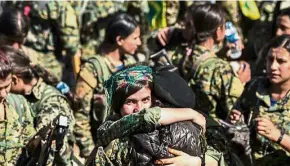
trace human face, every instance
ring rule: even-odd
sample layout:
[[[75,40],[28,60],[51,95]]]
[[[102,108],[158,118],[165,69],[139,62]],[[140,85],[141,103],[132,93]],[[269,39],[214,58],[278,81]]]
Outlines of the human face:
[[[288,81],[290,81],[290,56],[289,52],[284,48],[280,47],[278,48],[273,48],[271,49],[269,54],[267,57],[267,74],[269,79],[271,83],[276,84],[282,84]]]
[[[30,83],[25,83],[23,79],[21,77],[14,75],[13,76],[13,82],[11,88],[11,92],[18,94],[25,95],[29,95],[31,93],[32,87]]]
[[[289,16],[279,16],[277,20],[277,25],[276,25],[277,27],[276,32],[276,36],[280,36],[284,34],[290,35],[290,21]]]
[[[9,92],[10,92],[12,79],[12,75],[10,74],[9,74],[6,79],[0,79],[0,102],[3,103],[3,102],[6,98]]]
[[[121,109],[121,115],[122,117],[134,113],[138,112],[146,108],[150,108],[152,103],[151,100],[151,89],[147,86],[141,89],[127,98],[124,103]]]
[[[216,38],[217,43],[218,43],[224,40],[225,36],[225,22],[220,26],[218,27],[216,32],[217,36],[217,40]]]
[[[136,51],[139,45],[140,47],[141,43],[140,34],[140,29],[141,28],[137,27],[132,34],[130,34],[127,38],[123,39],[122,38],[120,43],[119,41],[122,51],[123,50],[124,53],[127,53],[133,55]]]

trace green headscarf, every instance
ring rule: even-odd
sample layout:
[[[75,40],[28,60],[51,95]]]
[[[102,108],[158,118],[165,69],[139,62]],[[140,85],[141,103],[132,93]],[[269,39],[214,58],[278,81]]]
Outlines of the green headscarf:
[[[104,85],[106,93],[107,103],[110,106],[112,104],[112,100],[113,96],[117,90],[121,88],[125,88],[129,85],[133,85],[137,82],[142,80],[152,82],[153,78],[152,74],[152,70],[150,67],[146,66],[138,65],[140,66],[136,66],[132,67],[119,71],[112,75],[109,79],[105,81]]]

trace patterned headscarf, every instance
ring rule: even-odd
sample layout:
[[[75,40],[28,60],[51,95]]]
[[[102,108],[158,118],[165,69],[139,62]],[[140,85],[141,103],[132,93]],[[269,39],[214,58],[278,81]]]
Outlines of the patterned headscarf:
[[[135,82],[142,81],[147,81],[152,82],[153,78],[152,74],[152,70],[151,68],[147,66],[143,66],[139,65],[140,66],[136,66],[125,69],[118,72],[113,75],[107,80],[105,81],[104,86],[106,90],[107,105],[108,103],[109,107],[112,103],[112,98],[116,91],[122,88],[126,88],[129,85],[133,85],[137,83]]]

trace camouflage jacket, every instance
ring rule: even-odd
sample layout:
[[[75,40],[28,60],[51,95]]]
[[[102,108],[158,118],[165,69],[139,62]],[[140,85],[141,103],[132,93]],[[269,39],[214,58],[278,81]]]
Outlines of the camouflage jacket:
[[[69,126],[68,131],[64,140],[64,145],[61,151],[55,155],[56,163],[62,164],[71,165],[71,161],[72,147],[71,143],[73,140],[73,128],[75,124],[75,121],[71,107],[66,98],[55,88],[51,86],[46,84],[41,78],[39,78],[37,84],[34,86],[30,95],[25,97],[30,103],[33,110],[33,114],[35,121],[35,127],[37,131],[48,125],[60,114],[64,115],[68,117]]]
[[[183,69],[186,75],[189,82],[189,85],[195,93],[197,97],[196,105],[196,109],[206,113],[213,118],[220,119],[225,119],[232,108],[238,97],[242,94],[244,86],[241,82],[238,77],[236,77],[229,63],[219,58],[211,51],[201,46],[196,45],[193,51],[193,53],[185,58],[185,64]]]
[[[97,132],[99,137],[97,145],[98,147],[97,152],[95,157],[95,161],[96,165],[107,165],[111,166],[124,165],[134,165],[134,147],[129,137],[131,135],[139,133],[145,133],[154,131],[160,125],[158,122],[161,115],[161,111],[159,107],[155,107],[147,109],[140,111],[140,112],[125,116],[120,119],[116,121],[107,121],[101,125]],[[227,166],[222,152],[219,152],[215,149],[207,145],[206,158],[211,157],[216,160],[217,160],[220,166]],[[104,150],[102,146],[106,147]]]
[[[0,138],[0,152],[1,150],[0,157],[0,165],[6,166],[10,166],[15,165],[22,151],[21,149],[24,147],[24,143],[23,136],[25,137],[27,135],[26,131],[22,126],[22,125],[19,120],[21,119],[16,111],[12,106],[12,105],[7,102],[4,103],[4,109],[6,110],[2,110],[0,111],[5,111],[5,119],[1,120],[0,123],[0,131],[1,135]]]
[[[82,55],[87,56],[96,54],[96,50],[100,44],[101,44],[104,39],[105,35],[105,28],[108,21],[109,16],[119,11],[125,11],[125,6],[123,6],[122,2],[112,1],[111,0],[105,1],[90,1],[86,0],[88,1],[72,1],[70,2],[76,13],[81,34],[81,36],[80,40],[82,44]]]
[[[58,78],[58,80],[61,80],[62,73],[59,72],[63,69],[61,69],[61,65],[59,61],[53,56],[49,56],[40,52],[34,50],[34,49],[27,47],[23,45],[21,45],[20,50],[24,52],[29,58],[32,64],[38,64],[44,68],[51,74]]]
[[[81,69],[79,73],[79,77],[77,78],[77,82],[75,91],[78,97],[82,99],[82,104],[80,109],[75,112],[76,121],[75,132],[76,139],[77,143],[80,147],[81,151],[81,155],[88,156],[90,152],[94,146],[93,139],[91,131],[91,127],[97,128],[104,120],[109,115],[113,112],[106,112],[105,105],[105,99],[103,87],[104,77],[107,78],[113,73],[117,71],[118,67],[113,65],[105,56],[97,55],[93,56],[98,56],[98,60],[90,60],[90,58],[82,64]],[[124,66],[136,63],[132,56],[128,56],[128,57],[124,59]],[[92,125],[91,124],[92,117],[94,121]]]
[[[251,145],[254,158],[257,159],[258,165],[289,165],[289,162],[284,162],[288,158],[289,160],[289,152],[287,152],[278,144],[274,142],[268,140],[264,137],[256,133],[256,127],[254,121],[255,118],[260,117],[266,118],[271,120],[277,128],[285,131],[285,134],[290,135],[290,120],[289,122],[290,114],[289,110],[290,108],[290,94],[288,93],[284,98],[280,100],[276,103],[272,105],[270,99],[271,101],[271,95],[269,92],[270,82],[265,78],[262,77],[252,80],[239,99],[236,104],[235,109],[239,110],[247,116],[244,117],[249,117],[247,121],[251,130]]]
[[[31,23],[31,27],[26,39],[25,45],[34,49],[40,52],[46,53],[53,52],[56,56],[61,56],[57,54],[72,56],[75,54],[79,47],[79,31],[76,14],[74,10],[68,2],[62,1],[41,1],[32,3],[26,2],[18,2],[23,6],[27,4],[31,7],[30,18]]]
[[[7,100],[8,103],[15,109],[19,116],[19,121],[23,129],[22,136],[25,146],[28,142],[36,132],[34,126],[34,121],[31,113],[32,111],[30,106],[28,102],[25,98],[24,96],[10,93],[9,94],[6,100]]]

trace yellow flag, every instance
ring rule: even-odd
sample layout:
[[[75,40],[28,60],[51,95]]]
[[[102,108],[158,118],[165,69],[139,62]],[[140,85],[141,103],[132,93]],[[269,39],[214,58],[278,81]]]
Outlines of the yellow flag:
[[[167,26],[166,19],[166,2],[164,1],[148,1],[149,7],[149,13],[146,14],[146,16],[152,30],[160,28],[163,28]]]
[[[251,19],[252,20],[256,20],[260,18],[260,13],[255,1],[253,0],[249,0],[245,1],[243,0],[239,0],[239,5],[242,12],[244,16],[245,16]]]

